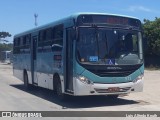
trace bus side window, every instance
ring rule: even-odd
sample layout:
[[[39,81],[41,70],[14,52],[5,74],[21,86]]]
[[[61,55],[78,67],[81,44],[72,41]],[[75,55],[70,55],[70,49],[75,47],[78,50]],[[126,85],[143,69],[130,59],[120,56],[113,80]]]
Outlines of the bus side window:
[[[20,52],[20,38],[15,38],[14,41],[14,54],[19,54]]]
[[[42,39],[43,46],[42,44],[43,47],[48,45],[46,44],[47,42],[47,30],[45,30],[47,29],[43,30],[43,41]]]
[[[63,25],[59,25],[55,27],[54,26],[53,33],[53,41],[52,44],[53,42],[52,47],[52,51],[61,51],[63,46]]]
[[[27,35],[26,38],[26,45],[29,45],[30,43],[30,39],[31,39],[30,35]]]
[[[23,46],[23,37],[20,37],[20,46]]]
[[[44,42],[46,39],[46,32],[47,31],[44,30],[40,31],[39,36],[38,46],[43,47],[44,46]]]
[[[26,36],[23,36],[23,46],[26,46]]]
[[[53,35],[53,28],[48,28],[46,31],[46,41],[45,46],[51,46],[52,45]]]
[[[17,40],[18,39],[14,38],[14,44],[12,45],[14,45],[13,49],[13,53],[16,54],[16,48]]]

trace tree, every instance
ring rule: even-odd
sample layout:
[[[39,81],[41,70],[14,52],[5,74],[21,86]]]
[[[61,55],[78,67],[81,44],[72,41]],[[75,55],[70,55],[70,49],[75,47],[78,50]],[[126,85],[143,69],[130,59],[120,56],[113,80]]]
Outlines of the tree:
[[[13,49],[13,44],[11,43],[7,44],[3,43],[4,44],[0,44],[0,52],[3,51],[8,51],[9,49],[9,51]]]
[[[0,38],[12,37],[10,36],[12,35],[8,32],[5,32],[4,31],[0,32]]]
[[[14,45],[10,43],[8,44],[4,43],[7,42],[9,41],[5,40],[6,37],[11,37],[11,34],[9,32],[5,32],[3,31],[1,32],[0,33],[0,51],[11,50],[12,50],[13,46]],[[2,41],[3,43],[1,43]]]
[[[151,54],[160,55],[160,18],[158,18],[156,17],[154,21],[149,21],[151,20],[144,19],[144,23],[143,26],[145,39],[147,40],[147,44],[148,48],[147,53]]]
[[[11,37],[11,34],[9,32],[5,32],[3,31],[1,32],[0,33],[0,42],[3,41],[7,42],[8,41],[3,38],[10,37]]]

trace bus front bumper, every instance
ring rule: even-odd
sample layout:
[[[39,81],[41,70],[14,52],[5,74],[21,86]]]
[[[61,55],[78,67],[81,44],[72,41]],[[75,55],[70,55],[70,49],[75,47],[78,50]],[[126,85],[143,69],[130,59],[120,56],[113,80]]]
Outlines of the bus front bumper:
[[[96,95],[112,95],[116,94],[114,95],[127,94],[133,92],[142,92],[143,90],[143,84],[144,78],[141,79],[135,82],[122,83],[112,84],[103,84],[97,83],[87,84],[80,81],[79,79],[75,78],[74,79],[74,94],[75,96],[79,96]]]

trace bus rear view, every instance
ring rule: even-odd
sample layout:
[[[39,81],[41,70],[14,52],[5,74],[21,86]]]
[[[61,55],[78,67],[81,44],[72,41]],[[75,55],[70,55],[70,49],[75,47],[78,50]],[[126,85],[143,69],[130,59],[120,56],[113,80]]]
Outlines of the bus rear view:
[[[143,89],[143,81],[144,69],[143,60],[142,45],[141,22],[137,19],[126,17],[111,15],[80,15],[77,20],[78,30],[78,35],[76,43],[76,72],[77,76],[75,78],[75,84],[76,88],[75,93],[77,95],[109,95],[112,97],[118,97],[118,95],[133,92],[141,92]]]

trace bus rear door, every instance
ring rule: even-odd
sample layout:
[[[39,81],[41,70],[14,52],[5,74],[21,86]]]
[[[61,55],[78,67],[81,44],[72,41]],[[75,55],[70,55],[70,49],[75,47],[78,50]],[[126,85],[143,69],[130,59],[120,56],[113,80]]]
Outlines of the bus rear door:
[[[36,75],[37,77],[36,72],[37,58],[37,44],[38,36],[32,36],[31,45],[31,70],[32,84],[33,84],[37,85],[38,81]]]

